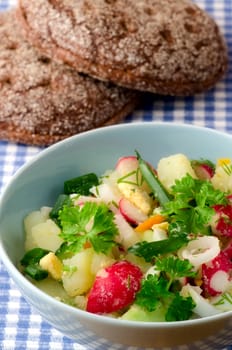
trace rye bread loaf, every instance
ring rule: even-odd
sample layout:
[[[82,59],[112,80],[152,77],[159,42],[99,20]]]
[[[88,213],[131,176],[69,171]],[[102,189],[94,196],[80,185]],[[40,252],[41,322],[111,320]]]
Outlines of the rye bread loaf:
[[[28,39],[50,57],[67,63],[79,71],[84,72],[99,79],[113,82],[122,86],[161,94],[180,95],[189,95],[204,91],[215,85],[225,72],[227,67],[227,51],[224,39],[214,19],[190,0],[46,0],[19,0],[19,13],[27,34]]]
[[[134,109],[139,96],[137,92],[116,86],[112,84],[96,80],[78,72],[65,64],[58,64],[36,50],[25,40],[15,14],[15,9],[0,14],[0,139],[27,144],[43,146],[51,144],[74,134],[109,124],[118,122]]]

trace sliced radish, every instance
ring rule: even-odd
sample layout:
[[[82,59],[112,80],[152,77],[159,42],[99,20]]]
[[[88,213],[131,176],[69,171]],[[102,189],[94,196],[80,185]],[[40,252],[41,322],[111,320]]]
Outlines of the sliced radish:
[[[212,229],[215,234],[217,234],[228,237],[232,237],[232,205],[228,204],[230,205],[216,205],[213,207],[215,211],[215,214],[211,224]]]
[[[229,240],[225,246],[225,248],[223,250],[224,255],[226,255],[228,259],[229,261],[229,259],[232,260],[232,239],[229,239]]]
[[[148,216],[145,214],[131,202],[127,199],[125,198],[121,198],[119,202],[119,208],[120,212],[126,220],[130,223],[134,225],[137,225],[142,222],[146,220]]]
[[[119,232],[118,239],[119,242],[126,250],[131,246],[140,241],[140,235],[134,231],[134,230],[129,223],[128,223],[120,212],[119,212],[115,214],[114,219],[114,220]]]
[[[203,283],[202,288],[204,289],[205,293],[211,296],[215,296],[222,293],[226,291],[230,285],[231,280],[230,276],[232,269],[232,263],[222,251],[218,256],[213,259],[208,263],[202,265],[202,279]]]
[[[215,172],[213,166],[210,166],[210,164],[196,161],[193,161],[192,164],[192,166],[198,178],[204,180],[208,180],[212,178]]]
[[[183,286],[187,285],[188,281],[188,278],[186,277],[182,277],[178,279],[179,282],[181,286]]]
[[[228,273],[222,270],[217,270],[213,275],[210,282],[210,286],[214,291],[218,293],[222,293],[226,291],[230,285],[230,277]]]
[[[116,164],[115,171],[116,172],[118,177],[117,179],[117,183],[121,192],[123,187],[124,189],[124,186],[128,187],[129,191],[130,191],[129,187],[133,186],[132,190],[136,190],[138,192],[146,192],[146,196],[150,195],[151,190],[149,186],[145,180],[144,180],[140,170],[138,160],[136,156],[129,156],[120,158]],[[148,163],[147,163],[153,172],[155,172],[155,169]]]
[[[86,310],[93,313],[110,313],[121,310],[129,305],[134,301],[137,291],[140,289],[142,276],[143,276],[142,272],[138,266],[131,263],[125,260],[116,262],[116,263],[99,271],[97,275],[94,283],[89,293],[88,297]]]
[[[138,161],[136,156],[125,156],[127,157],[123,157],[119,158],[119,159],[116,164],[116,169],[120,176],[124,176],[125,175],[136,171],[138,167]]]

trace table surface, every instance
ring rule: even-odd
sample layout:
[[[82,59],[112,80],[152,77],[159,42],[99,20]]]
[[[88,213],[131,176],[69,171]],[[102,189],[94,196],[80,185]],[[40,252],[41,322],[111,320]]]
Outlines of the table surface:
[[[229,69],[225,78],[216,85],[215,88],[203,94],[199,94],[192,97],[166,97],[150,95],[145,98],[142,105],[126,118],[124,122],[128,123],[142,121],[161,121],[182,122],[211,128],[230,133],[232,132],[232,70],[231,66],[232,50],[232,0],[196,0],[197,4],[209,12],[215,19],[219,25],[226,39],[229,51],[230,60]],[[48,324],[29,306],[9,276],[2,263],[0,261],[0,350],[27,349],[66,349],[70,350],[74,349],[83,350],[101,349],[121,350],[126,348],[120,345],[111,345],[103,342],[99,343],[91,339],[92,338],[83,340],[79,343],[74,342],[63,335]],[[32,147],[0,141],[0,190],[4,187],[16,170],[42,150],[37,147]],[[193,347],[195,349],[217,349],[232,350],[232,337],[229,329],[223,331],[219,338],[210,338],[208,345],[199,344]],[[16,0],[0,0],[0,12],[16,4]],[[132,350],[136,348],[129,347],[128,349]],[[186,349],[184,346],[177,349]]]

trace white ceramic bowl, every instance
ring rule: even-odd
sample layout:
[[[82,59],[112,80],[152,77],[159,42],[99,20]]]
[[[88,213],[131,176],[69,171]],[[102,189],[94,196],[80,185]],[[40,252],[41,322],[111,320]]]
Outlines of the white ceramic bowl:
[[[62,190],[64,180],[89,172],[95,172],[100,175],[107,169],[112,169],[120,156],[133,154],[136,148],[146,160],[155,165],[161,157],[180,152],[185,154],[191,158],[207,158],[213,161],[221,157],[232,157],[232,136],[204,128],[178,124],[149,122],[151,123],[141,123],[123,124],[102,128],[75,136],[58,143],[42,151],[16,173],[6,187],[1,197],[0,204],[0,255],[10,275],[27,301],[41,314],[44,319],[67,336],[73,338],[80,344],[90,337],[96,343],[100,342],[100,338],[105,338],[109,342],[115,342],[130,346],[145,347],[169,347],[203,341],[209,336],[213,336],[226,327],[231,319],[232,312],[195,320],[166,323],[151,323],[124,321],[85,312],[57,301],[32,285],[17,269],[17,265],[24,252],[23,218],[28,213],[45,205],[52,205],[57,196]]]

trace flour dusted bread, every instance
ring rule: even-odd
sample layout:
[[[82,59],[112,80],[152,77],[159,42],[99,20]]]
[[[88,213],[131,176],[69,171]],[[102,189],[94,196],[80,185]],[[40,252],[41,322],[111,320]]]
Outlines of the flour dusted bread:
[[[132,111],[138,98],[137,92],[122,88],[109,83],[101,82],[79,73],[75,70],[63,64],[57,64],[36,50],[25,41],[21,33],[21,29],[15,16],[15,10],[0,14],[0,139],[10,141],[42,146],[51,144],[74,134],[105,125],[116,123]]]
[[[19,13],[29,40],[49,56],[67,63],[79,71],[84,72],[99,79],[110,81],[120,85],[140,90],[163,94],[180,95],[188,95],[204,91],[215,85],[225,72],[227,67],[227,52],[224,40],[215,21],[204,11],[195,4],[189,0],[35,0],[19,0]]]

